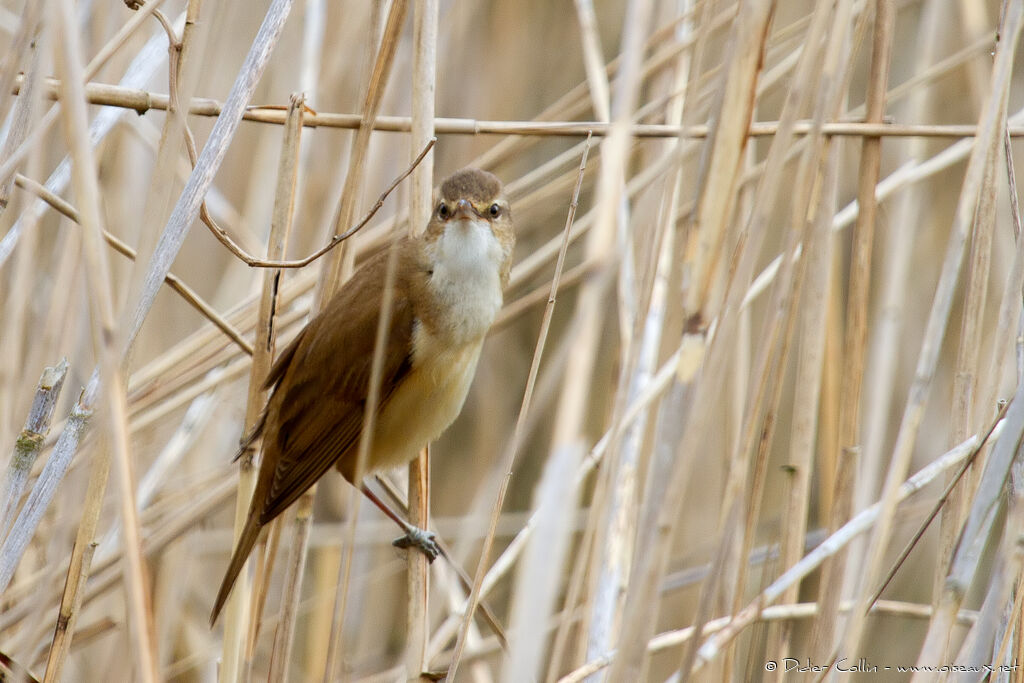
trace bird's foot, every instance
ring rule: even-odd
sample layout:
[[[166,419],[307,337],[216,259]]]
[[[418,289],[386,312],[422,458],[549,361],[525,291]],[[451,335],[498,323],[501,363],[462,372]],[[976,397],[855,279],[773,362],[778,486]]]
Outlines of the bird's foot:
[[[436,541],[436,535],[432,532],[428,531],[412,526],[407,529],[406,535],[393,541],[392,545],[396,547],[405,549],[410,548],[416,548],[425,555],[429,562],[433,562],[440,553],[440,548]]]

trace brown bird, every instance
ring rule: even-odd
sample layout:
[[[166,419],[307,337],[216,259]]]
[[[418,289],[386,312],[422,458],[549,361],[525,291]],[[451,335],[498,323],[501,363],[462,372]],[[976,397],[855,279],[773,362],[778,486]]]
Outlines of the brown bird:
[[[375,425],[363,475],[409,462],[452,423],[461,410],[476,368],[484,338],[502,304],[502,292],[508,281],[514,237],[510,206],[497,177],[479,169],[462,169],[444,181],[429,224],[421,236],[397,241],[389,325],[384,346]],[[273,389],[261,420],[248,440],[263,436],[263,454],[248,516],[216,599],[210,620],[213,625],[263,526],[282,513],[333,466],[355,486],[356,463],[370,385],[372,360],[386,287],[389,249],[369,259],[277,358],[264,385]],[[407,533],[394,543],[401,547],[417,547],[432,561],[439,551],[432,534],[408,524],[362,485],[361,489]]]

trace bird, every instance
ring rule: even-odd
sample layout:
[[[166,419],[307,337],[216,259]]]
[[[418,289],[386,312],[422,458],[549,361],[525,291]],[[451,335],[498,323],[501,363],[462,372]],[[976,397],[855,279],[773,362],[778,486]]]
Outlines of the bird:
[[[434,535],[405,521],[355,478],[407,463],[451,425],[461,411],[481,353],[483,342],[503,303],[503,293],[509,279],[515,235],[510,204],[499,179],[488,171],[468,167],[452,174],[441,183],[426,230],[419,236],[404,237],[367,260],[277,357],[263,385],[271,392],[260,420],[243,441],[243,450],[262,436],[262,456],[248,512],[215,601],[210,620],[213,627],[263,527],[279,515],[333,467],[374,502],[407,533],[394,545],[421,550],[431,562],[439,552]],[[378,327],[386,303],[390,303],[383,343],[373,435],[362,473],[355,472],[371,386],[372,367]]]

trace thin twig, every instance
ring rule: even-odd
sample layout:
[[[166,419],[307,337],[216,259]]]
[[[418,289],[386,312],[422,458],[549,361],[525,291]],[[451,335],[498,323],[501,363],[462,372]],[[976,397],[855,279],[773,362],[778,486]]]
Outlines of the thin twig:
[[[205,318],[209,320],[239,347],[246,355],[252,355],[253,351],[252,346],[230,322],[221,315],[193,289],[174,273],[168,272],[164,279],[165,283]],[[69,203],[51,192],[43,185],[17,172],[14,182],[20,187],[34,194],[76,224],[80,224],[78,210]],[[105,229],[102,234],[105,241],[117,252],[134,261],[137,255],[133,248]]]

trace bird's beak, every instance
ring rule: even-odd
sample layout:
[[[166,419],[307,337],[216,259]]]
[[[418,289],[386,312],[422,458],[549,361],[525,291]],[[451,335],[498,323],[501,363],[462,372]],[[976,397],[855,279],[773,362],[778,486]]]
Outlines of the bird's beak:
[[[456,205],[454,214],[452,218],[456,220],[462,219],[467,220],[473,220],[480,216],[471,203],[465,199],[460,199]]]

